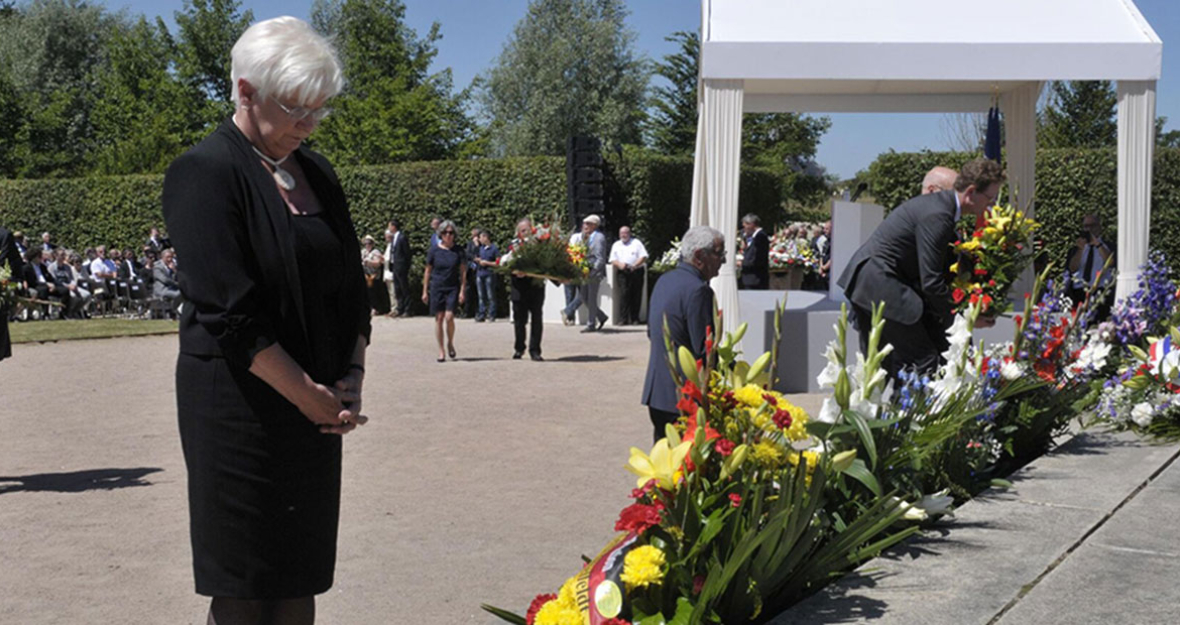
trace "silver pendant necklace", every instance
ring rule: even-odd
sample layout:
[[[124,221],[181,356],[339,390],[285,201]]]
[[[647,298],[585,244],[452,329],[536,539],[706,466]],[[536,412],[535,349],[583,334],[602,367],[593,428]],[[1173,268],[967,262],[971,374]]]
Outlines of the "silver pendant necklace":
[[[290,154],[280,159],[273,159],[264,154],[255,147],[251,146],[254,151],[262,160],[271,165],[274,170],[273,177],[276,183],[281,188],[286,191],[292,191],[296,185],[296,181],[294,177],[291,173],[280,167],[283,162],[289,158]]]

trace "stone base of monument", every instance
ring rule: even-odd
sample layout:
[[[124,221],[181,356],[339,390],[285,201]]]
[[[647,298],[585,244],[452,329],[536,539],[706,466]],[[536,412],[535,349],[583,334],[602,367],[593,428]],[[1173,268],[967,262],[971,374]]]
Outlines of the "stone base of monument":
[[[796,267],[780,270],[772,270],[769,275],[770,281],[769,287],[771,291],[799,290],[802,285],[804,277],[804,272],[802,268]]]
[[[829,299],[826,293],[813,291],[795,291],[785,292],[739,290],[742,318],[749,326],[742,345],[746,360],[752,361],[771,348],[774,340],[774,319],[776,304],[785,297],[785,309],[782,319],[776,390],[786,393],[805,393],[820,392],[815,379],[827,363],[824,354],[826,347],[836,336],[834,328],[840,316],[840,303]],[[975,330],[973,340],[991,344],[1012,340],[1015,321],[1009,316],[998,318],[995,327]],[[855,355],[859,348],[859,335],[850,323],[846,338],[850,364],[855,362]]]

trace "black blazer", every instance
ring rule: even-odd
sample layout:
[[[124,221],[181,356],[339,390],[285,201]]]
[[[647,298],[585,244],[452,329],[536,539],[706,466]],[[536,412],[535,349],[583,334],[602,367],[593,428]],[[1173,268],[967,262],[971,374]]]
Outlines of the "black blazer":
[[[714,292],[695,267],[682,261],[677,267],[661,276],[656,283],[649,304],[648,334],[651,345],[641,404],[667,412],[677,412],[678,392],[668,368],[663,332],[663,324],[666,317],[673,346],[686,346],[698,360],[703,356],[707,328],[712,325]]]
[[[177,278],[186,301],[180,321],[180,352],[200,356],[219,356],[248,369],[256,353],[277,342],[306,370],[311,371],[311,351],[306,324],[302,290],[294,244],[293,219],[270,174],[252,149],[247,139],[229,118],[211,135],[170,164],[164,180],[163,208],[166,225],[179,258]],[[326,159],[302,146],[294,154],[322,206],[328,220],[341,238],[346,259],[341,306],[349,325],[341,329],[341,336],[370,335],[369,309],[358,241],[339,180]]]
[[[52,284],[55,288],[55,294],[61,295],[61,286],[55,275],[50,271],[45,263],[37,263],[35,267],[34,263],[24,263],[21,279],[27,284],[29,291],[39,297],[45,296],[48,292],[48,286]],[[45,291],[41,292],[41,283],[37,280],[36,267],[38,265],[45,280]]]
[[[740,280],[742,287],[749,289],[769,289],[769,238],[764,230],[758,230],[751,239],[743,255]]]
[[[954,190],[914,197],[895,208],[854,255],[838,281],[850,301],[866,310],[878,302],[886,302],[883,314],[886,319],[909,325],[917,324],[925,314],[946,328],[952,323],[952,304],[948,282],[948,272],[953,251],[951,246],[956,239],[954,218],[956,206]]]
[[[0,265],[7,265],[11,273],[12,280],[22,280],[24,263],[10,231],[0,225]]]
[[[393,246],[391,257],[387,261],[391,272],[401,274],[407,274],[410,268],[412,255],[407,235],[399,230],[396,242]]]

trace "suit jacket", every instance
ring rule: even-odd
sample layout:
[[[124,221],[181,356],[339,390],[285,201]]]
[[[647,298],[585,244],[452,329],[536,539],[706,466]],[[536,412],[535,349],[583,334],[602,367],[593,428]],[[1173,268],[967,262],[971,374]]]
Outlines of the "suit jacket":
[[[604,235],[596,230],[591,235],[587,247],[587,260],[590,265],[590,271],[587,278],[594,280],[600,280],[605,277],[606,271],[607,258],[608,258]],[[582,242],[585,237],[580,233],[576,233],[571,239],[572,242],[575,236],[578,242]]]
[[[663,332],[663,325],[666,318],[673,346],[686,346],[698,360],[704,353],[706,330],[713,322],[714,292],[695,267],[682,261],[677,267],[661,276],[656,283],[649,304],[648,336],[651,346],[642,399],[644,405],[667,412],[677,412],[678,392],[668,368]]]
[[[393,246],[391,257],[387,260],[391,272],[397,274],[408,274],[410,268],[412,253],[408,242],[408,238],[404,232],[399,231],[396,236],[396,241]]]
[[[18,281],[23,280],[24,264],[11,233],[5,228],[0,225],[0,266],[6,265],[11,273],[11,280]],[[8,313],[0,307],[0,361],[11,356],[11,343],[8,328]]]
[[[22,279],[28,285],[28,290],[39,298],[43,298],[49,295],[49,291],[48,287],[51,285],[55,287],[53,293],[60,296],[63,292],[63,288],[52,271],[50,271],[45,263],[26,263],[23,267]],[[38,266],[45,281],[43,284],[38,280],[37,273]]]
[[[117,273],[119,281],[132,281],[140,279],[140,272],[141,268],[138,262],[134,260],[130,261],[130,267],[127,259],[120,259],[117,263]]]
[[[153,279],[152,284],[153,295],[158,298],[165,297],[165,290],[174,289],[179,290],[180,286],[176,278],[175,272],[168,269],[163,262],[159,261],[153,265],[152,272]]]
[[[749,289],[769,289],[769,238],[764,230],[758,230],[751,239],[743,255],[740,280],[742,287]]]
[[[926,314],[943,327],[950,327],[952,305],[947,275],[953,252],[951,246],[956,239],[954,218],[956,210],[954,190],[914,197],[894,209],[868,240],[854,255],[838,281],[850,301],[866,310],[879,301],[885,303],[883,314],[886,319],[909,325],[917,324]]]
[[[173,245],[183,260],[178,267],[178,283],[187,302],[180,319],[180,350],[190,355],[222,357],[247,369],[258,352],[277,342],[306,370],[338,367],[342,372],[347,363],[313,363],[308,333],[321,330],[307,327],[302,287],[295,247],[294,219],[281,196],[269,171],[264,167],[232,119],[228,119],[207,138],[173,162],[164,176],[163,212]],[[293,153],[342,244],[346,271],[342,276],[341,313],[346,325],[338,329],[341,336],[370,335],[370,312],[360,258],[360,247],[339,180],[327,160],[303,146]]]

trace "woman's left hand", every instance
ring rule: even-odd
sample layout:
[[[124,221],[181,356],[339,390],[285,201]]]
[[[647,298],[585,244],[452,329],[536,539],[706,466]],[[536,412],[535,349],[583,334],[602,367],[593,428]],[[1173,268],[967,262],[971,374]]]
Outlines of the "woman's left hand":
[[[461,305],[465,303],[465,287],[461,289],[459,293],[458,300],[458,301]]]
[[[334,388],[341,402],[350,414],[345,423],[337,426],[321,426],[321,432],[325,433],[344,434],[353,430],[359,425],[367,423],[368,417],[361,414],[362,408],[362,393],[364,372],[352,367],[345,376],[335,383]]]

